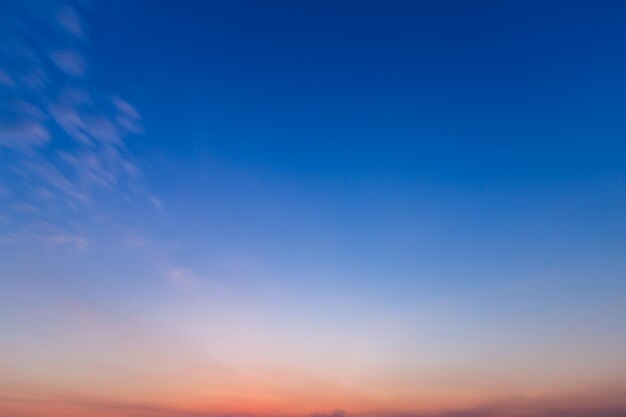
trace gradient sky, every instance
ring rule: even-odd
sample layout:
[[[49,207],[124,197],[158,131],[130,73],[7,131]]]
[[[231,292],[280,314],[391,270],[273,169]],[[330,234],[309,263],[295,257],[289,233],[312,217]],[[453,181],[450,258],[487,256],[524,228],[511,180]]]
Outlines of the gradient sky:
[[[0,0],[0,417],[201,417],[205,416],[328,417],[624,417],[626,405],[626,3],[619,1],[190,1]]]

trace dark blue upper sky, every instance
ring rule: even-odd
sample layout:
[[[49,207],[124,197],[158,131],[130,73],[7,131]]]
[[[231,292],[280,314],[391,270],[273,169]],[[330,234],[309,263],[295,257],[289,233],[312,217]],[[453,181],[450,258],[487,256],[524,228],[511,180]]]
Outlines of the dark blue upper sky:
[[[145,134],[127,143],[145,166],[146,179],[169,208],[171,234],[196,242],[184,252],[201,257],[203,242],[246,247],[280,263],[325,262],[334,257],[347,268],[385,271],[391,263],[403,269],[401,282],[411,282],[416,265],[429,265],[462,286],[488,285],[489,281],[477,277],[500,263],[506,272],[551,263],[589,249],[620,251],[626,220],[621,212],[624,201],[626,74],[626,5],[620,2],[476,2],[452,1],[414,2],[197,2],[173,4],[133,2],[130,6],[99,5],[89,13],[93,84],[118,92],[141,110]]]
[[[623,113],[626,108],[626,48],[626,6],[620,2],[391,2],[199,2],[178,5],[136,2],[122,10],[108,6],[92,16],[94,74],[99,83],[120,92],[141,110],[147,133],[130,144],[147,163],[148,178],[191,225],[177,227],[196,236],[207,223],[206,235],[240,236],[247,242],[254,230],[263,247],[276,240],[277,257],[299,229],[303,233],[341,235],[338,251],[390,252],[389,257],[411,260],[424,242],[439,234],[440,244],[428,246],[425,257],[448,266],[450,256],[470,259],[481,253],[485,261],[502,252],[518,260],[552,255],[545,248],[589,246],[594,233],[614,243],[624,230],[622,186],[626,170]],[[354,234],[369,229],[373,234],[362,241]],[[398,249],[389,249],[395,239],[405,239]],[[334,246],[324,237],[324,255]],[[421,236],[422,223],[433,229]]]
[[[47,177],[55,191],[85,202],[100,185],[123,189],[122,172],[141,173],[142,182],[167,210],[159,220],[121,205],[117,208],[126,221],[172,238],[194,241],[183,256],[202,251],[207,240],[218,247],[224,240],[283,257],[283,251],[298,251],[292,241],[322,258],[332,253],[365,262],[363,268],[386,268],[388,261],[418,263],[414,256],[446,268],[452,259],[489,259],[500,254],[519,260],[549,257],[547,248],[565,248],[559,256],[567,256],[573,248],[621,248],[626,220],[623,214],[626,88],[626,6],[621,2],[468,2],[464,1],[396,2],[299,2],[187,1],[180,4],[135,1],[128,3],[76,3],[73,13],[57,15],[69,34],[36,27],[56,5],[28,8],[29,3],[9,2],[7,10],[20,9],[17,18],[7,17],[6,33],[38,46],[25,62],[17,47],[4,48],[18,64],[7,64],[9,98],[28,93],[49,117],[6,101],[17,121],[9,120],[6,132],[25,131],[37,147],[54,137],[54,148],[42,148],[42,157],[59,170],[51,176],[50,167],[37,165],[33,175]],[[50,60],[47,85],[34,92],[14,85],[20,70]],[[56,177],[77,171],[82,190]],[[71,219],[60,205],[54,213],[55,222]],[[373,253],[386,253],[381,266],[369,265]],[[96,154],[85,134],[105,143]],[[130,180],[121,196],[127,197],[139,188]],[[100,200],[104,208],[120,201],[111,195]],[[111,91],[123,98],[105,106]],[[142,132],[119,146],[120,136]],[[140,113],[142,129],[133,126]],[[80,141],[76,155],[67,152]],[[25,190],[37,187],[19,180]],[[112,170],[104,175],[97,170],[103,166]],[[83,114],[72,113],[84,105]]]
[[[99,64],[97,76],[133,97],[149,124],[151,135],[144,137],[166,152],[187,155],[207,152],[238,164],[300,175],[357,177],[381,174],[403,179],[423,177],[444,181],[549,181],[589,175],[620,174],[623,168],[623,125],[626,55],[623,45],[626,7],[620,2],[540,2],[528,4],[513,2],[365,2],[343,3],[317,2],[186,2],[178,6],[136,3],[125,11],[95,16],[94,55]]]

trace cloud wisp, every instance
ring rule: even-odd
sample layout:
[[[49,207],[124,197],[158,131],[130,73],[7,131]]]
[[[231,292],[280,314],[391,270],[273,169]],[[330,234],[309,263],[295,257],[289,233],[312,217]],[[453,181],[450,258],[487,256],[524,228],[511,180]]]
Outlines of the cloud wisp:
[[[2,28],[0,47],[0,183],[5,191],[0,199],[6,219],[2,240],[33,240],[33,235],[25,231],[37,224],[65,230],[64,235],[76,235],[67,220],[106,193],[132,199],[142,198],[154,205],[157,200],[146,191],[140,167],[127,147],[128,138],[142,133],[140,114],[130,103],[115,94],[104,93],[90,80],[89,73],[87,23],[82,13],[90,6],[81,3],[80,8],[67,1],[37,2],[10,2],[0,21]],[[71,239],[55,239],[52,235],[43,240],[63,243],[75,241]],[[18,208],[27,206],[37,208],[28,212]],[[69,244],[84,248],[84,243]]]

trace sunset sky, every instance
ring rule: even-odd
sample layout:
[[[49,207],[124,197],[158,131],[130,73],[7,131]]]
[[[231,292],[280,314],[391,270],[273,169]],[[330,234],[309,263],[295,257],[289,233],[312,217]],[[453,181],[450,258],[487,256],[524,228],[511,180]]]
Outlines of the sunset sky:
[[[626,417],[626,1],[296,1],[0,0],[0,417]]]

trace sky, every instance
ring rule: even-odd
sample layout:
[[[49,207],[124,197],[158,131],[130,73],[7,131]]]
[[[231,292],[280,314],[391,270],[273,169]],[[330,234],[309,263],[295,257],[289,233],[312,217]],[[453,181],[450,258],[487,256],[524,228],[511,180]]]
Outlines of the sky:
[[[615,1],[213,1],[0,0],[0,417],[623,417],[626,410],[626,193],[626,3]]]

